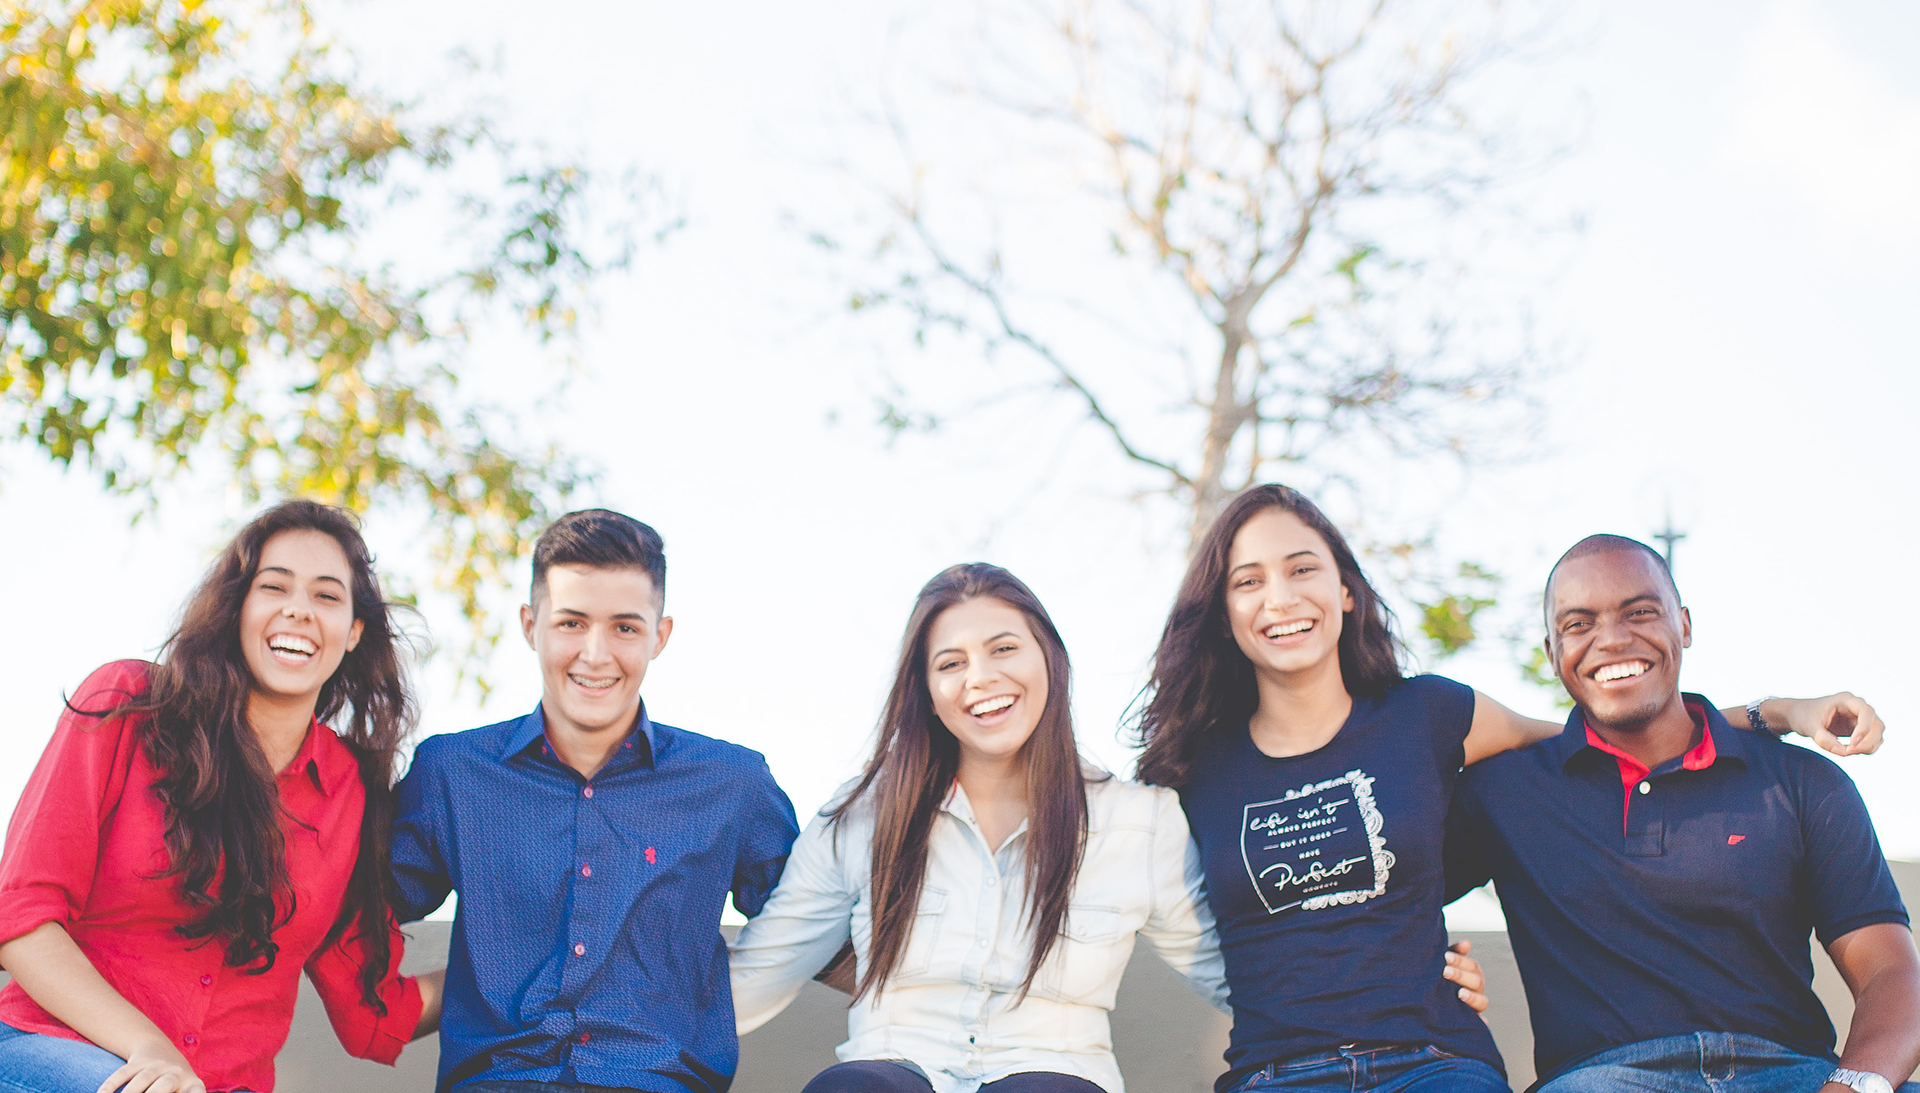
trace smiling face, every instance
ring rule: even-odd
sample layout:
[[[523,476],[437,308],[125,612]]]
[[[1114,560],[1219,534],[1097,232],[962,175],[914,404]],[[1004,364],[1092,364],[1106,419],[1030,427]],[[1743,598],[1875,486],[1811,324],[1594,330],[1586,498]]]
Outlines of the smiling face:
[[[1225,600],[1226,613],[1234,641],[1258,671],[1287,675],[1338,668],[1338,645],[1345,613],[1354,610],[1354,599],[1342,581],[1332,552],[1323,537],[1286,509],[1269,508],[1249,518],[1235,535],[1228,555]]]
[[[543,678],[543,708],[551,730],[591,734],[628,731],[637,715],[640,688],[650,662],[665,648],[673,621],[661,615],[661,601],[648,574],[636,568],[603,569],[559,564],[548,569],[533,604],[521,608],[524,635],[539,657]]]
[[[1591,723],[1630,730],[1643,726],[1680,699],[1678,680],[1683,650],[1690,645],[1690,619],[1656,560],[1643,551],[1618,548],[1567,559],[1555,571],[1549,591],[1547,652],[1558,676]]]
[[[278,532],[263,544],[258,568],[241,606],[239,633],[242,655],[252,675],[256,695],[286,702],[313,704],[348,652],[358,644],[363,624],[353,616],[350,564],[344,550],[332,536],[318,530],[303,529]]]
[[[1003,762],[1018,755],[1031,737],[1048,702],[1049,686],[1046,655],[1023,613],[1000,600],[983,596],[965,600],[943,611],[929,627],[927,672],[932,703],[937,716],[959,741],[962,762]]]

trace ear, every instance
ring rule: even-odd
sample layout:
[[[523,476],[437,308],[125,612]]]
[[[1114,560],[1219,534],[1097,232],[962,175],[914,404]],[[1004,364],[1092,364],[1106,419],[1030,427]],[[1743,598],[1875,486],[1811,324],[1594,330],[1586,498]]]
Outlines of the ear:
[[[656,658],[664,651],[673,629],[673,618],[669,616],[662,616],[657,624],[655,644],[651,656]]]
[[[534,607],[529,604],[520,606],[519,612],[524,637],[529,647],[537,649],[534,638],[536,616]]]
[[[1352,613],[1355,609],[1355,601],[1348,587],[1344,583],[1341,585],[1342,599],[1342,609],[1343,613]]]
[[[364,621],[356,618],[351,625],[345,649],[350,652],[356,648],[362,635],[364,628]]]
[[[1543,640],[1542,645],[1548,663],[1551,667],[1555,678],[1564,681],[1561,675],[1559,660],[1554,649],[1553,636],[1550,632]]]
[[[1680,611],[1680,623],[1681,649],[1690,648],[1691,640],[1691,622],[1689,609],[1682,607]]]

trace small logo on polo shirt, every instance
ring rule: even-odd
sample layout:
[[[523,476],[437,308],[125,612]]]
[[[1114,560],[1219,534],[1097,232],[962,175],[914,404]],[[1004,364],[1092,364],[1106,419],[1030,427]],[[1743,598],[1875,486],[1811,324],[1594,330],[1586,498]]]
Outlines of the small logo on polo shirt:
[[[650,846],[645,849],[645,858],[648,864],[656,864],[657,859],[655,847]]]
[[[1727,843],[1729,846],[1738,844],[1747,837],[1742,834],[1732,834],[1728,836]]]

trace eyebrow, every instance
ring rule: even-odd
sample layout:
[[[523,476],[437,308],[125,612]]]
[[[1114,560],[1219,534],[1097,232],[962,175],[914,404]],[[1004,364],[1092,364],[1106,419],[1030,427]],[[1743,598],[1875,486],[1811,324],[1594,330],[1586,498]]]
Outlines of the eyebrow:
[[[609,617],[616,621],[633,620],[650,621],[648,617],[642,612],[627,611],[615,614]],[[591,617],[588,613],[577,609],[562,607],[553,607],[552,614],[563,615],[577,618],[586,619]]]
[[[281,566],[264,566],[257,571],[256,578],[260,575],[268,573],[283,574],[291,579],[297,576],[292,570]],[[312,579],[323,581],[328,581],[347,588],[346,582],[330,575],[321,574]]]
[[[1624,608],[1641,602],[1650,601],[1657,603],[1662,601],[1661,595],[1656,591],[1646,591],[1631,596],[1619,602],[1616,607]],[[1596,609],[1588,607],[1576,607],[1564,608],[1556,612],[1554,616],[1556,620],[1564,618],[1570,615],[1592,615],[1597,614]]]
[[[949,653],[960,653],[964,651],[956,647],[948,647],[934,651],[929,659],[935,659]],[[988,644],[1006,637],[1014,637],[1017,641],[1020,636],[1011,631],[1003,631],[987,639]]]
[[[1317,551],[1310,549],[1303,549],[1284,556],[1283,561],[1289,561],[1303,556],[1318,557]],[[1237,572],[1242,569],[1259,565],[1259,561],[1249,561],[1230,568],[1229,573]]]

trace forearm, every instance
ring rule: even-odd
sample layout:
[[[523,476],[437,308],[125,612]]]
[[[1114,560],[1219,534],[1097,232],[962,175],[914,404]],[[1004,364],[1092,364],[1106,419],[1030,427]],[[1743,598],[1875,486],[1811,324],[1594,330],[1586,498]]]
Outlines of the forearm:
[[[1887,1078],[1896,1088],[1920,1066],[1920,964],[1887,968],[1861,987],[1855,999],[1855,1008],[1840,1065],[1847,1069],[1877,1073]],[[1842,1086],[1830,1082],[1827,1090],[1844,1090]]]
[[[417,1040],[437,1032],[440,1024],[444,998],[444,982],[447,971],[444,968],[415,977],[422,999],[422,1009],[411,1038]]]
[[[43,1009],[98,1046],[125,1059],[138,1053],[179,1055],[169,1038],[146,1016],[108,983],[61,925],[49,922],[0,946],[0,963],[27,995]]]

